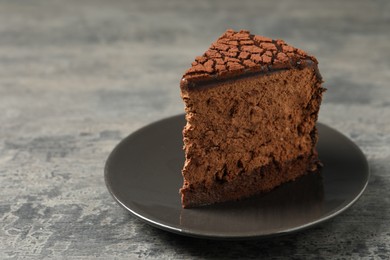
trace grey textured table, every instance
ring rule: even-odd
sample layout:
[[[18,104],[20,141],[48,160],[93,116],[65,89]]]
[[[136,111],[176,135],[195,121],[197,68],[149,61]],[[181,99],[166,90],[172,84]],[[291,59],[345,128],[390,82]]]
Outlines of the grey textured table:
[[[75,1],[11,1],[1,0],[0,6],[0,259],[15,258],[137,258],[263,258],[351,258],[388,259],[390,252],[390,10],[389,1],[221,1]],[[155,120],[183,112],[183,105],[179,95],[179,81],[182,74],[195,56],[200,54],[227,28],[248,29],[255,33],[282,39],[317,56],[328,91],[325,96],[319,120],[342,132],[360,146],[368,159],[372,174],[366,192],[353,207],[330,221],[305,231],[268,240],[232,242],[212,241],[183,237],[153,228],[135,218],[116,204],[107,191],[103,178],[103,169],[106,158],[117,143],[133,131]]]

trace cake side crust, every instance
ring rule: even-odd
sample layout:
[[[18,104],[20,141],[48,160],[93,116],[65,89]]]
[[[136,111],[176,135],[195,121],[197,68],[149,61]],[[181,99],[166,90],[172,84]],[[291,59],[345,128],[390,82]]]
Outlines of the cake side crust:
[[[314,172],[319,174],[321,165],[319,161],[317,153],[310,154],[312,155],[303,156],[291,161],[282,163],[272,162],[249,173],[243,173],[232,181],[227,186],[222,182],[216,182],[210,187],[200,184],[194,186],[184,185],[180,192],[182,195],[182,204],[184,208],[188,208],[202,206],[217,203],[244,199],[255,195],[268,192],[276,188],[285,183],[292,181],[309,173],[313,173]]]

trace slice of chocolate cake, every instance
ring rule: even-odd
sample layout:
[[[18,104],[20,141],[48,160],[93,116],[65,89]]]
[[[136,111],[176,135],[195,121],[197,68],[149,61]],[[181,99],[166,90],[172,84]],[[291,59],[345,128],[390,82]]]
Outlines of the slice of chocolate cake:
[[[316,59],[303,51],[288,45],[282,40],[273,40],[269,38],[250,34],[249,31],[239,31],[227,30],[203,55],[196,58],[181,80],[181,95],[185,104],[186,117],[187,123],[183,131],[185,156],[185,164],[183,170],[184,184],[180,191],[184,208],[192,207],[243,198],[269,191],[283,183],[293,180],[311,171],[316,171],[319,163],[315,147],[317,141],[316,122],[324,88],[321,87],[322,79],[319,73]]]

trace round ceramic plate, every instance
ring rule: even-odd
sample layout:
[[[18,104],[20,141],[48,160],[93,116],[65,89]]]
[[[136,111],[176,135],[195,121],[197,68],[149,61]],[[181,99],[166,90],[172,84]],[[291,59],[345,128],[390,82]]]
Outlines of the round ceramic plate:
[[[191,209],[182,209],[178,190],[183,182],[181,172],[184,161],[184,154],[182,148],[182,130],[185,123],[184,115],[178,115],[151,124],[135,132],[120,142],[110,155],[106,163],[105,172],[105,180],[109,191],[117,202],[137,217],[146,222],[156,227],[179,234],[200,237],[222,239],[236,239],[257,238],[285,234],[304,229],[334,217],[349,207],[361,196],[368,182],[369,172],[367,161],[360,149],[351,141],[335,130],[318,122],[319,137],[318,150],[320,158],[324,165],[320,174],[309,174],[295,181],[283,185],[269,193],[241,201],[221,204]]]

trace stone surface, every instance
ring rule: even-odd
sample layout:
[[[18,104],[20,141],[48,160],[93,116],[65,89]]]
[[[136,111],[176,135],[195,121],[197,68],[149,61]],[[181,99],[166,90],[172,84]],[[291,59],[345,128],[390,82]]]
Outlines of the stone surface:
[[[186,1],[171,0],[159,1],[130,1],[54,0],[10,1],[0,1],[0,255],[0,259],[41,258],[100,259],[143,258],[160,259],[225,258],[340,259],[345,258],[388,259],[390,252],[390,44],[389,24],[390,18],[390,1],[304,1]],[[158,119],[183,112],[183,105],[179,95],[179,83],[181,76],[196,56],[204,52],[212,41],[228,28],[249,30],[254,33],[281,39],[316,56],[327,88],[319,120],[337,129],[353,140],[367,156],[372,174],[365,194],[352,208],[326,223],[299,233],[267,240],[233,242],[211,241],[182,237],[153,228],[136,219],[116,204],[107,191],[103,178],[103,169],[106,158],[117,143],[134,130]]]

